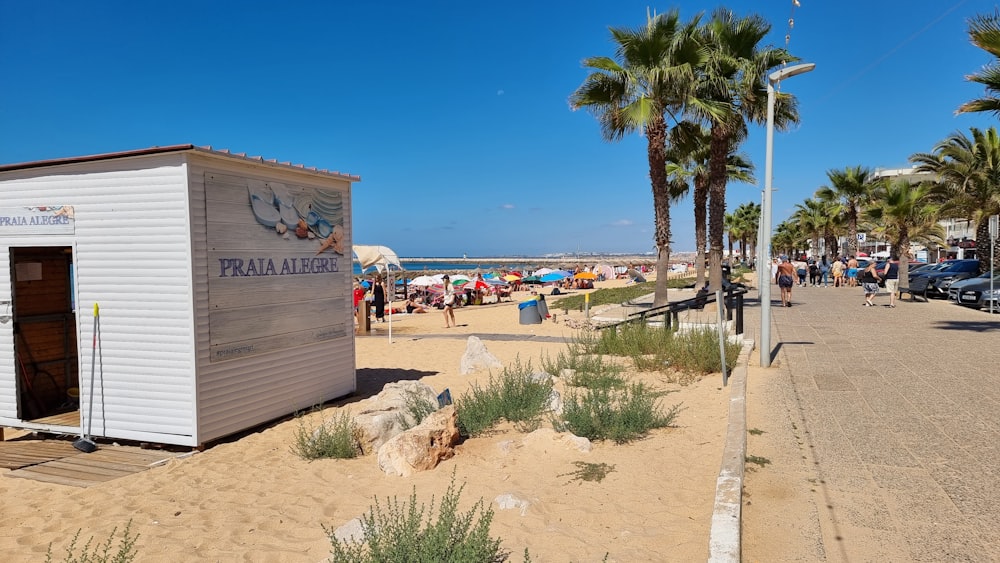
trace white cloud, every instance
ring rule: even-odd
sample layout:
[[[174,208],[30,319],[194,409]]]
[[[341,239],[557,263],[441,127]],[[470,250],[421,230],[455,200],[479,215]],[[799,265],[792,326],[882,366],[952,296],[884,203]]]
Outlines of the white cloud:
[[[633,221],[626,219],[620,219],[622,220],[615,221],[611,223],[612,226],[625,227],[633,225]]]
[[[515,207],[513,204],[507,203],[501,206],[502,209],[514,209]]]

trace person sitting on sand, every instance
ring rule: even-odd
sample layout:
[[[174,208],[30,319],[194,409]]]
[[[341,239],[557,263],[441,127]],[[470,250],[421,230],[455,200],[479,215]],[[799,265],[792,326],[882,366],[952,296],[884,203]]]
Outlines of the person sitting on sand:
[[[406,312],[409,314],[422,313],[426,313],[428,312],[425,306],[417,301],[418,297],[416,293],[410,295],[408,300],[406,304]]]

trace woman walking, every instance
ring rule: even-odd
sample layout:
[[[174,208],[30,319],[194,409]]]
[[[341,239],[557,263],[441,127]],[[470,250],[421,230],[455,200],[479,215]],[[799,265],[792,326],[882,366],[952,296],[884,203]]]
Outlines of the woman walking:
[[[446,329],[457,325],[454,313],[454,309],[456,298],[453,286],[450,281],[450,277],[446,274],[442,279],[444,283],[444,294],[443,303],[444,307],[443,311],[446,323]]]
[[[865,296],[865,306],[869,307],[874,306],[873,299],[877,293],[879,288],[878,282],[881,278],[877,271],[875,262],[870,262],[864,269],[860,277]]]
[[[375,309],[376,322],[384,322],[386,300],[385,299],[385,292],[382,281],[381,275],[376,275],[373,286],[373,302]]]

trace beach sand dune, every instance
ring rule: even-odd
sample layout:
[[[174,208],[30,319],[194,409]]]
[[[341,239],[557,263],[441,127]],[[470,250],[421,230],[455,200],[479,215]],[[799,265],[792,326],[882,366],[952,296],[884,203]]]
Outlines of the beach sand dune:
[[[81,530],[81,543],[91,536],[100,542],[132,520],[132,531],[138,534],[139,561],[175,563],[179,560],[309,562],[323,561],[331,549],[323,527],[336,528],[366,513],[376,496],[383,505],[390,496],[406,502],[414,491],[422,504],[441,499],[453,476],[463,486],[461,510],[468,510],[480,498],[496,511],[491,531],[518,562],[527,547],[534,561],[620,561],[686,561],[707,559],[710,522],[727,421],[728,392],[716,374],[684,387],[667,382],[663,373],[629,374],[669,393],[662,399],[664,406],[683,405],[674,427],[652,432],[647,438],[623,446],[600,441],[584,453],[555,438],[549,429],[530,434],[509,424],[459,445],[457,455],[431,471],[404,478],[385,475],[372,455],[352,460],[302,461],[289,450],[300,423],[314,426],[343,409],[356,408],[359,399],[376,394],[387,381],[418,378],[439,392],[447,388],[457,398],[474,384],[487,385],[490,371],[460,376],[459,365],[469,335],[481,336],[489,351],[507,365],[517,361],[538,367],[542,356],[556,357],[566,344],[538,337],[572,337],[577,333],[560,322],[520,326],[516,302],[498,305],[458,309],[458,328],[445,329],[441,313],[393,316],[391,343],[387,323],[376,323],[374,335],[357,337],[358,395],[298,420],[288,419],[218,443],[201,452],[143,472],[85,489],[0,477],[0,561],[40,561],[50,543],[58,561],[76,530]],[[611,469],[600,482],[579,479],[580,463],[607,465]],[[494,500],[507,494],[515,506],[505,510]]]

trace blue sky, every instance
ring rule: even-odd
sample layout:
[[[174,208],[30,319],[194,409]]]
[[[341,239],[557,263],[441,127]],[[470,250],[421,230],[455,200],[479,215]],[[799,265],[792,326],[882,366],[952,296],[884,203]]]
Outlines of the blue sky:
[[[927,151],[952,132],[997,125],[994,115],[954,115],[960,103],[983,95],[983,88],[963,79],[991,60],[967,41],[968,18],[995,11],[994,0],[802,0],[732,1],[722,4],[692,1],[571,0],[319,2],[77,1],[2,2],[0,8],[0,164],[190,143],[361,175],[353,191],[354,243],[390,245],[400,256],[529,255],[562,252],[652,252],[653,214],[644,139],[636,135],[616,143],[604,142],[592,114],[570,111],[567,98],[585,80],[584,57],[614,54],[607,28],[643,25],[647,10],[679,8],[683,19],[724,6],[739,14],[758,13],[774,24],[768,42],[782,47],[793,15],[789,46],[792,54],[817,65],[813,72],[790,79],[781,86],[800,100],[801,124],[792,132],[776,133],[774,155],[774,220],[780,222],[827,181],[826,171],[859,165],[876,168],[906,167],[911,154]],[[757,185],[732,184],[727,196],[728,208],[760,200],[765,158],[763,127],[756,127],[742,149],[756,165]],[[694,250],[693,213],[690,199],[672,208],[674,251]]]

